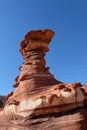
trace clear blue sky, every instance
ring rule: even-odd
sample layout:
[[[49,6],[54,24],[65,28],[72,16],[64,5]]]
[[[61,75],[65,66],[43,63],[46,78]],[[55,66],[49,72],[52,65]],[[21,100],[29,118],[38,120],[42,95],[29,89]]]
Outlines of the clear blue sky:
[[[47,64],[47,66],[50,66],[50,71],[55,77],[57,79],[67,83],[78,82],[78,81],[82,83],[82,84],[86,84],[87,82],[87,0],[0,0],[0,95],[7,95],[9,92],[15,90],[11,87],[15,82],[15,77],[20,74],[19,67],[22,63],[23,62],[20,54],[18,50],[20,45],[20,42],[23,38],[26,33],[31,30],[44,29],[46,28],[51,29],[55,32],[55,35],[50,45],[50,50],[47,54],[46,58]]]

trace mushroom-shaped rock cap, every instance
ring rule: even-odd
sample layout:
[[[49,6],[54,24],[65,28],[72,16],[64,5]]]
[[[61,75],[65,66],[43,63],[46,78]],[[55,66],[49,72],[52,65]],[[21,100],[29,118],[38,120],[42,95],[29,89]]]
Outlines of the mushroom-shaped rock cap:
[[[31,31],[29,32],[25,35],[25,39],[32,40],[39,40],[49,43],[51,40],[54,34],[55,33],[51,30],[46,29],[45,30],[41,30]]]
[[[21,42],[20,49],[19,49],[22,54],[24,54],[24,52],[36,50],[40,50],[46,52],[48,51],[48,45],[52,38],[54,34],[55,33],[51,30],[45,29],[46,30],[41,30],[31,31],[26,34],[23,41]]]

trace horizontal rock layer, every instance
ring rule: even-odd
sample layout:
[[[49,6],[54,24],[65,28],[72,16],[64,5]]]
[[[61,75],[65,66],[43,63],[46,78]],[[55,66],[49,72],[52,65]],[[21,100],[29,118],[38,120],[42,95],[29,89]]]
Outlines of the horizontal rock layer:
[[[15,114],[19,115],[23,116],[23,117],[41,115],[52,113],[59,113],[66,112],[72,110],[76,108],[82,107],[83,109],[87,104],[87,85],[83,86],[79,83],[75,83],[71,84],[57,84],[52,86],[48,86],[37,91],[31,93],[31,94],[27,92],[27,93],[22,94],[19,96],[18,94],[18,97],[14,94],[13,98],[9,99],[6,106],[5,107],[5,114],[10,115],[12,114],[17,115]]]
[[[0,116],[1,117],[0,124],[0,130],[87,130],[87,109],[83,108],[78,108],[80,109],[74,109],[73,111],[69,111],[64,113],[55,113],[47,114],[39,116],[35,116],[35,117],[29,119],[27,116],[27,118],[23,118],[23,117],[17,115],[5,116]]]

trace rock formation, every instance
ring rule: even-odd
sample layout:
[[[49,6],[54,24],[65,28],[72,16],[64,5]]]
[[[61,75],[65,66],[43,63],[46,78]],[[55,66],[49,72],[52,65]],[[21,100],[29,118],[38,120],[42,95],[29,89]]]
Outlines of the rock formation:
[[[6,100],[5,96],[0,96],[0,108],[1,110],[4,106],[6,102]]]
[[[16,88],[15,92],[11,92],[6,98],[6,104],[3,111],[1,111],[0,115],[2,120],[0,122],[0,126],[1,126],[0,130],[53,130],[87,130],[87,125],[86,127],[87,119],[87,108],[86,110],[87,104],[87,85],[83,85],[79,83],[66,84],[62,82],[55,79],[53,75],[49,72],[49,67],[46,67],[46,63],[44,58],[45,54],[48,50],[48,46],[51,41],[54,34],[54,32],[50,30],[39,30],[37,31],[33,31],[29,32],[25,35],[24,39],[21,43],[19,51],[21,52],[24,62],[20,68],[19,68],[21,72],[19,76],[17,76],[15,80],[17,82],[12,86]]]

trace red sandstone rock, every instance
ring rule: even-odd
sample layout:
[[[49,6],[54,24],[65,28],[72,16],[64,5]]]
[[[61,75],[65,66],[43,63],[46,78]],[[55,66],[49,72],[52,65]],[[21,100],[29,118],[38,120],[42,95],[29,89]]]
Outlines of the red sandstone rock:
[[[0,111],[0,115],[2,120],[0,122],[0,130],[87,130],[87,108],[86,110],[87,104],[87,85],[81,85],[81,83],[78,83],[66,84],[55,79],[53,75],[49,72],[49,67],[45,67],[46,62],[44,58],[45,54],[48,50],[48,46],[54,34],[54,32],[50,30],[41,30],[37,31],[34,31],[28,32],[25,36],[23,41],[21,42],[20,49],[19,49],[22,55],[24,61],[23,65],[19,68],[21,72],[19,76],[17,76],[15,80],[17,82],[12,86],[16,88],[16,92],[12,92],[6,97],[7,101],[3,111]]]

